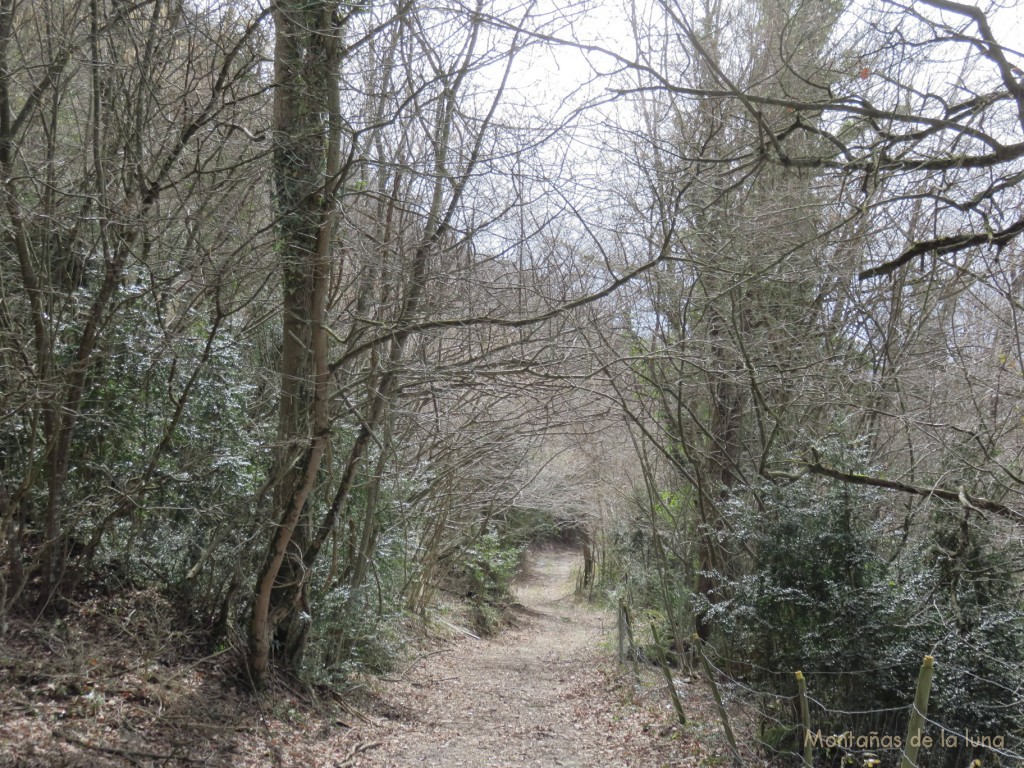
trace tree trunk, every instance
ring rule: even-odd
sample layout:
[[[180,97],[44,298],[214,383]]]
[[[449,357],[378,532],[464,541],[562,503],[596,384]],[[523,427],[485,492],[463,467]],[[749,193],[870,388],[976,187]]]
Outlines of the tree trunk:
[[[333,194],[338,166],[338,103],[341,21],[335,16],[336,6],[327,2],[280,2],[275,9],[274,169],[282,284],[282,355],[277,454],[275,458],[273,497],[276,527],[258,583],[250,626],[250,669],[255,687],[265,684],[273,648],[276,644],[282,661],[294,670],[301,665],[308,624],[308,570],[303,561],[312,528],[311,501],[329,438],[327,344],[325,317],[334,206]]]

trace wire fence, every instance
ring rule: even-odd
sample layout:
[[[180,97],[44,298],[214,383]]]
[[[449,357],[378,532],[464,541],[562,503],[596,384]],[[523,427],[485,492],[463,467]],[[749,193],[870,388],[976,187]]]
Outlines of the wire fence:
[[[771,670],[731,657],[694,638],[688,650],[689,658],[678,662],[690,665],[690,674],[706,678],[720,704],[719,715],[735,764],[745,766],[811,766],[817,768],[1000,768],[1024,765],[1024,691],[1007,688],[1002,680],[976,675],[978,682],[1004,692],[1002,703],[974,707],[972,724],[945,722],[927,713],[932,681],[942,686],[942,660],[921,654],[915,689],[911,689],[904,703],[853,710],[837,704],[854,691],[869,692],[877,688],[882,677],[898,673],[912,680],[914,670],[902,664],[867,669]],[[635,665],[646,660],[644,648],[635,644],[628,607],[619,604],[619,660]]]

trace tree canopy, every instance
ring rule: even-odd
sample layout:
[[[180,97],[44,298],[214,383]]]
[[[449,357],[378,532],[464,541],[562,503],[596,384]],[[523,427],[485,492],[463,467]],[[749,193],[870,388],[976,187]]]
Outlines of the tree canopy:
[[[891,669],[872,693],[836,684],[830,702],[846,710],[902,697],[922,654],[940,648],[956,681],[936,706],[954,727],[995,726],[1019,735],[1022,608],[1020,535],[1024,505],[1024,352],[1019,325],[1024,275],[1024,56],[1007,31],[1021,23],[1014,8],[940,0],[655,0],[626,7],[280,0],[272,4],[178,0],[0,0],[0,635],[10,616],[55,611],[90,584],[151,585],[174,597],[214,634],[246,637],[243,665],[256,688],[275,670],[328,681],[383,662],[389,626],[405,613],[426,615],[440,590],[468,594],[486,628],[507,591],[517,552],[536,539],[574,539],[603,554],[598,584],[654,610],[677,649],[692,633],[761,670],[815,664],[855,671]],[[871,642],[836,638],[849,623],[871,628]]]

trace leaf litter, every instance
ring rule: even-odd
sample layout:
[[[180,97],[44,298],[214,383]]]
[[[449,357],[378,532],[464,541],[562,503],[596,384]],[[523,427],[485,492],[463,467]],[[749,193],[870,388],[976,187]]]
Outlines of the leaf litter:
[[[477,768],[496,766],[669,768],[721,764],[724,753],[710,696],[701,684],[678,684],[691,724],[676,726],[660,677],[646,670],[639,689],[616,664],[611,648],[612,614],[574,598],[572,579],[577,553],[563,549],[536,549],[517,587],[510,628],[483,640],[462,628],[431,634],[401,672],[385,678],[369,678],[360,690],[341,696],[322,689],[298,689],[279,679],[259,697],[247,692],[236,671],[241,667],[239,644],[212,653],[165,599],[149,590],[96,596],[76,604],[61,620],[13,620],[0,646],[0,768],[163,766],[330,768],[431,766]]]

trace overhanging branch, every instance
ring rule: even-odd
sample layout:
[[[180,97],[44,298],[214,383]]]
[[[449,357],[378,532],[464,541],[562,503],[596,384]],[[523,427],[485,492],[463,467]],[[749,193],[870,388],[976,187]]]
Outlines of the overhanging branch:
[[[1024,514],[1005,505],[985,498],[968,496],[964,490],[952,490],[935,487],[922,487],[903,482],[856,473],[846,472],[822,465],[815,457],[815,460],[800,462],[801,466],[810,473],[831,478],[845,483],[893,490],[924,497],[933,497],[995,513],[1015,522],[1024,522]]]
[[[932,253],[939,255],[959,252],[969,248],[990,245],[1001,248],[1013,242],[1024,230],[1024,216],[1005,229],[995,232],[948,236],[920,242],[903,251],[897,258],[874,267],[861,271],[858,276],[861,281],[890,274],[916,257]]]

